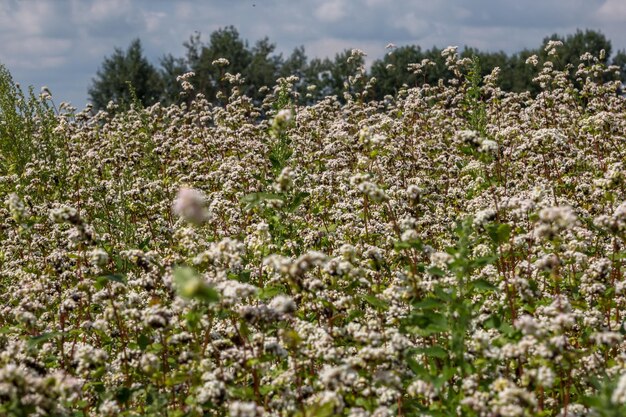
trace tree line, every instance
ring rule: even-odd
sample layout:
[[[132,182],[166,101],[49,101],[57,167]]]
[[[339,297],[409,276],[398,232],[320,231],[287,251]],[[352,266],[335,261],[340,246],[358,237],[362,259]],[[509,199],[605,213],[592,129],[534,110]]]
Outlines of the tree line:
[[[250,45],[232,25],[212,32],[207,42],[197,32],[184,43],[185,55],[178,58],[169,53],[161,58],[158,67],[145,58],[140,39],[133,40],[127,49],[116,48],[113,54],[105,58],[88,92],[95,109],[105,108],[110,100],[122,104],[138,100],[144,105],[151,105],[159,101],[165,104],[178,103],[185,100],[177,77],[188,72],[196,73],[191,81],[196,91],[204,94],[210,102],[220,103],[220,95],[226,88],[224,79],[227,74],[241,76],[236,82],[240,91],[255,100],[262,100],[264,87],[273,87],[277,79],[294,75],[298,77],[295,88],[299,93],[301,103],[311,103],[329,95],[343,96],[348,79],[364,66],[364,58],[347,50],[336,54],[334,59],[308,58],[302,45],[286,57],[276,53],[276,45],[266,37]],[[611,42],[600,32],[592,30],[578,30],[573,34],[562,36],[555,34],[544,39],[542,45],[534,49],[525,49],[513,54],[501,52],[485,52],[468,46],[459,52],[461,57],[478,57],[482,76],[489,74],[495,66],[500,68],[499,82],[502,89],[508,91],[537,93],[540,87],[531,81],[537,75],[542,63],[549,59],[545,46],[551,41],[559,41],[563,43],[553,64],[559,69],[565,69],[568,64],[573,77],[583,54],[589,52],[604,64],[618,66],[622,83],[626,82],[626,51],[620,50],[613,54]],[[441,49],[436,47],[425,50],[415,44],[391,48],[384,57],[375,61],[366,75],[377,80],[370,85],[372,99],[382,99],[387,95],[393,95],[404,86],[412,87],[424,83],[432,84],[449,75]],[[537,56],[538,66],[527,65],[526,61],[533,55]]]

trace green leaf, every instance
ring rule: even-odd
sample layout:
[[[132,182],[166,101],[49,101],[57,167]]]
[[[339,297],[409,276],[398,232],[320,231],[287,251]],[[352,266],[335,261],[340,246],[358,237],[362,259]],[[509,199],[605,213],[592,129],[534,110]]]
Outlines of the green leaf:
[[[263,202],[269,200],[276,200],[285,201],[285,196],[282,194],[271,193],[259,192],[254,192],[256,193],[251,193],[244,196],[241,199],[242,202],[247,203],[246,210],[248,210],[259,205]]]
[[[411,354],[406,356],[406,362],[408,366],[411,370],[417,376],[427,376],[429,375],[427,369],[420,363],[416,361],[413,353]]]
[[[499,315],[497,314],[493,314],[483,323],[484,327],[488,329],[499,329],[502,323],[502,321]]]
[[[96,278],[96,281],[95,286],[97,289],[101,289],[105,287],[106,286],[108,282],[115,282],[120,283],[125,285],[126,284],[126,280],[124,276],[120,274],[110,274],[108,275],[100,276]]]
[[[195,299],[207,303],[214,303],[219,301],[219,295],[217,291],[200,277],[194,269],[187,267],[179,267],[174,270],[174,279],[179,295],[184,298]]]
[[[447,350],[442,347],[438,345],[434,345],[436,346],[431,346],[423,348],[417,349],[417,352],[425,355],[429,357],[433,357],[443,359],[448,357],[448,353]]]
[[[144,351],[149,344],[151,343],[151,339],[149,337],[142,333],[143,334],[140,334],[137,340],[137,343],[141,350]]]
[[[11,327],[7,326],[0,328],[0,334],[9,334],[13,332],[13,329]]]
[[[330,417],[336,415],[334,410],[335,406],[332,402],[327,402],[323,404],[316,404],[309,407],[306,411],[306,416],[315,417]],[[299,417],[304,417],[303,413],[299,412],[295,415]]]
[[[411,248],[411,246],[408,242],[402,241],[398,241],[394,243],[394,247],[396,251],[397,249],[398,251]]]
[[[473,266],[478,268],[494,263],[498,258],[498,256],[492,255],[491,256],[487,256],[475,258],[472,262]]]
[[[499,326],[499,330],[504,334],[510,337],[511,336],[516,332],[516,329],[512,326],[509,324],[505,322],[504,322]]]
[[[346,324],[351,322],[357,318],[363,317],[365,313],[363,310],[359,309],[360,310],[354,310],[349,313],[345,320],[345,322]]]
[[[427,272],[431,275],[440,277],[444,277],[445,275],[445,271],[440,268],[436,267],[431,267],[427,269]]]
[[[431,310],[440,307],[442,307],[442,301],[437,299],[433,297],[429,297],[413,302],[412,305],[415,309]]]
[[[402,250],[407,249],[411,249],[411,248],[420,250],[423,249],[423,242],[419,239],[412,239],[414,240],[404,241],[398,241],[394,243],[394,249],[399,251]]]
[[[510,225],[505,223],[503,224],[494,224],[487,226],[487,230],[489,235],[493,242],[497,245],[508,242],[512,230]]]
[[[388,309],[389,305],[386,301],[371,295],[363,295],[362,298],[365,301],[373,307],[378,310],[385,311]]]
[[[289,213],[291,213],[295,211],[301,205],[305,198],[309,196],[311,194],[307,192],[298,192],[295,196],[293,200],[286,206],[285,211]]]
[[[190,310],[185,316],[186,321],[189,328],[192,329],[197,329],[199,324],[201,320],[202,314],[199,312],[195,310]]]
[[[469,284],[474,288],[483,291],[491,291],[496,289],[496,286],[495,286],[486,280],[484,279],[478,279],[473,281]]]
[[[103,382],[99,381],[92,381],[88,380],[85,384],[83,389],[87,389],[92,388],[95,392],[99,393],[103,393],[105,391],[105,387]]]
[[[435,295],[443,302],[450,302],[453,300],[456,289],[454,287],[450,288],[442,288],[441,286],[437,286],[434,290]]]
[[[286,294],[286,288],[281,285],[275,285],[273,286],[268,286],[264,288],[261,289],[258,296],[262,300],[269,299],[282,294]]]
[[[37,336],[31,337],[28,341],[28,343],[31,347],[38,346],[41,344],[53,339],[63,334],[62,332],[55,331],[53,332],[49,332],[43,333]]]
[[[116,399],[121,403],[127,403],[129,400],[131,396],[132,392],[128,387],[122,387],[117,390],[116,395]]]
[[[238,280],[241,282],[245,283],[249,283],[251,275],[251,271],[249,270],[242,270],[238,275]]]
[[[425,336],[446,331],[448,330],[448,321],[445,315],[431,311],[427,311],[423,314],[412,314],[404,321],[407,326],[405,327],[408,332],[423,335]]]
[[[141,242],[140,242],[138,246],[139,248],[140,249],[145,251],[146,250],[149,248],[149,244],[151,240],[151,238],[149,235],[148,237]]]

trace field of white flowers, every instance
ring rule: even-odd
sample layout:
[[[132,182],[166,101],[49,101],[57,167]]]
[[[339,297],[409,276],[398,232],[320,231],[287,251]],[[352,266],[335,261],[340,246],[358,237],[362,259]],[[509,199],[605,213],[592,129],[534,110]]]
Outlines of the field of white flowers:
[[[56,106],[45,89],[41,97],[21,93],[4,70],[0,81],[0,416],[295,416],[300,417],[483,416],[626,416],[626,265],[626,99],[618,94],[619,82],[611,81],[614,71],[587,55],[573,78],[546,63],[538,68],[539,95],[504,93],[496,87],[497,71],[481,80],[475,60],[459,59],[454,48],[444,50],[452,77],[437,84],[408,87],[378,103],[366,99],[371,83],[361,72],[346,80],[346,97],[331,97],[308,107],[293,106],[293,78],[285,79],[257,105],[237,91],[238,76],[226,74],[223,88],[224,106],[213,106],[194,92],[192,74],[181,77],[188,104],[113,111],[78,111],[64,104]],[[428,62],[411,66],[416,71],[428,71]]]

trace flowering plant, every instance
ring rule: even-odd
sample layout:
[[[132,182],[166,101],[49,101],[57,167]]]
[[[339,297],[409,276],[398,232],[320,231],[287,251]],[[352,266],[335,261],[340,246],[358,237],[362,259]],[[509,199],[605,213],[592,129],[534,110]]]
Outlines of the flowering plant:
[[[626,150],[626,102],[608,76],[612,70],[590,59],[577,70],[582,87],[546,61],[537,80],[544,90],[536,96],[501,91],[494,82],[498,71],[481,80],[476,61],[458,58],[455,47],[444,50],[452,78],[403,90],[382,102],[364,100],[369,84],[361,67],[347,85],[344,105],[332,96],[310,106],[294,106],[294,78],[283,79],[258,107],[233,85],[224,107],[212,106],[200,93],[183,105],[136,107],[121,113],[75,109],[65,103],[56,108],[49,92],[41,99],[25,97],[4,71],[0,75],[0,149],[0,238],[0,414],[10,416],[402,416],[407,415],[530,416],[624,415],[626,398],[625,286],[626,193],[623,163]],[[181,77],[188,95],[194,91],[189,77]]]

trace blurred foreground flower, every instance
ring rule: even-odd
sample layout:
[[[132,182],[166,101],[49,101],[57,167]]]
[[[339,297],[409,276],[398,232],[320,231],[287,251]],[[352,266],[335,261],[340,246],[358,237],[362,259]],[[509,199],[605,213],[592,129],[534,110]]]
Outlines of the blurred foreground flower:
[[[206,197],[202,192],[192,188],[182,187],[179,191],[176,199],[173,205],[173,212],[187,221],[196,224],[202,224],[207,220],[208,214],[206,210]]]

